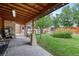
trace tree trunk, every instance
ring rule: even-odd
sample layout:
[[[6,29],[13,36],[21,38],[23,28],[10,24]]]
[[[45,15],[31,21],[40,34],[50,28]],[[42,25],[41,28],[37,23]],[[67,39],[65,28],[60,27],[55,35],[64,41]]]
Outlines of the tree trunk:
[[[43,29],[41,27],[40,30],[40,40],[41,38],[41,34],[43,33]]]
[[[43,33],[43,29],[40,29],[40,33],[42,34]]]

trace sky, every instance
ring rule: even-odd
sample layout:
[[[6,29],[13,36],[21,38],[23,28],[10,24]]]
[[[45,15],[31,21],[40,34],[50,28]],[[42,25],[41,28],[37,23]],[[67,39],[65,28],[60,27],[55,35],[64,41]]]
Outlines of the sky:
[[[56,10],[51,13],[50,14],[50,15],[55,16],[57,15],[55,14],[60,14],[62,10],[62,9],[64,6],[60,8]],[[68,6],[73,6],[74,4],[75,3],[70,3],[66,5],[65,6],[70,5]]]

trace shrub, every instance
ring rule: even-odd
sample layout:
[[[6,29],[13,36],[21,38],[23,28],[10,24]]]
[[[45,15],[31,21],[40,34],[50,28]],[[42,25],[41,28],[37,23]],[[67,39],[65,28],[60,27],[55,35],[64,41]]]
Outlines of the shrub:
[[[51,35],[54,37],[59,38],[71,38],[72,36],[71,37],[72,33],[69,31],[63,31],[59,32],[55,32]]]

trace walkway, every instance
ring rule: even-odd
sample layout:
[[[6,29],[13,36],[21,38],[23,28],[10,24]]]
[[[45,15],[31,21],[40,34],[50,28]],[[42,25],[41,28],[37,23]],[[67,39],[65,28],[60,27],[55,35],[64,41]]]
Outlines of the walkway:
[[[30,41],[28,37],[27,40],[25,36],[24,38],[21,34],[21,36],[17,36],[17,38],[12,40],[11,41],[9,44],[9,46],[5,53],[5,56],[50,56],[52,55],[38,45],[34,46],[29,45],[28,41],[29,42]]]

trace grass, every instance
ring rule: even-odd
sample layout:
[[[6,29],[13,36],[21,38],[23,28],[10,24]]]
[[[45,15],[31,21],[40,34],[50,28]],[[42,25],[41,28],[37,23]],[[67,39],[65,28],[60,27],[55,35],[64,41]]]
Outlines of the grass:
[[[73,37],[69,39],[59,38],[52,37],[51,35],[46,34],[42,34],[41,40],[39,35],[36,35],[38,44],[41,46],[53,55],[62,56],[79,56],[79,35],[75,35],[75,34],[71,36]]]

